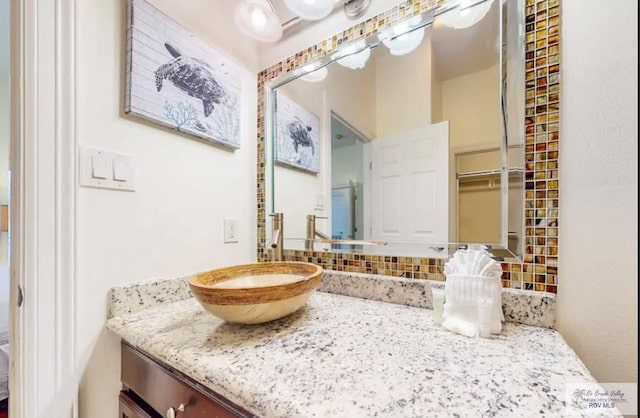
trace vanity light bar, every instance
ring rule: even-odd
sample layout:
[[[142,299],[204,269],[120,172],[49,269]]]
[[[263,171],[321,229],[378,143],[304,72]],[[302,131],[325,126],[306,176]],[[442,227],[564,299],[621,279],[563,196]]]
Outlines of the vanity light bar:
[[[282,28],[285,36],[286,36],[292,33],[294,29],[297,30],[302,29],[302,27],[313,23],[313,21],[309,21],[301,18],[298,15],[285,22],[282,24]],[[348,1],[342,0],[335,0],[334,6],[333,10],[330,15],[334,13],[341,6],[345,6]],[[274,7],[273,0],[272,0],[266,0],[274,11],[278,10]]]
[[[442,14],[461,7],[459,1],[455,0],[444,4],[437,8],[413,17],[407,20],[415,19],[421,23],[414,23],[412,27],[407,21],[399,22],[407,24],[407,29],[403,31],[398,31],[391,35],[383,36],[384,33],[394,28],[397,24],[364,39],[365,47],[372,48],[378,46],[383,39],[388,39],[392,41],[397,38],[413,31],[431,26],[437,17]],[[345,45],[333,54],[307,64],[291,73],[285,73],[270,81],[270,88],[275,89],[287,83],[326,66],[339,59],[347,55],[351,55],[350,49],[352,49],[354,44],[363,43],[362,39]],[[473,0],[469,3],[463,5],[464,9],[470,7],[493,0]],[[345,3],[344,0],[337,0],[336,5]],[[295,18],[289,22],[303,19]],[[341,52],[346,50],[348,53]]]

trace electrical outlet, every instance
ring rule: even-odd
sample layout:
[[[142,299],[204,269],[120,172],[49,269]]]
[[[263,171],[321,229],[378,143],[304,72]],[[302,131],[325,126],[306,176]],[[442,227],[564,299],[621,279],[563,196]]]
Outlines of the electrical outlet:
[[[224,243],[238,243],[238,219],[224,219]]]

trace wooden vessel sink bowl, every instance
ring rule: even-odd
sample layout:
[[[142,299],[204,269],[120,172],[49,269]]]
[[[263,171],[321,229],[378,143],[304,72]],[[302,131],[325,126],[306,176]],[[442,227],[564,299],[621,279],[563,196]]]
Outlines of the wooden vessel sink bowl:
[[[320,283],[323,269],[313,264],[300,262],[266,262],[228,267],[205,272],[191,278],[188,282],[192,292],[203,308],[217,317],[226,321],[247,324],[258,324],[281,318],[294,312],[302,307]]]

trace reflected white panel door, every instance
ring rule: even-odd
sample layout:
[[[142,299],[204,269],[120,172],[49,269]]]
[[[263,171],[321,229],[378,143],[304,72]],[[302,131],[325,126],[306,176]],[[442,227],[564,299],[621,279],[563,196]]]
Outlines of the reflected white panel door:
[[[332,238],[341,239],[354,239],[353,235],[352,204],[351,187],[341,187],[332,189],[332,220]]]
[[[371,158],[371,236],[373,240],[386,241],[448,243],[448,210],[449,130],[449,122],[442,122],[396,135],[377,139],[371,142],[372,149]]]

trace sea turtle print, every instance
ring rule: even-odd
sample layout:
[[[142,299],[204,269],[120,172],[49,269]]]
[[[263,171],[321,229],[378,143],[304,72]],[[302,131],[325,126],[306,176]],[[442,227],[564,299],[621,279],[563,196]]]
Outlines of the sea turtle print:
[[[155,79],[157,91],[160,92],[163,86],[163,81],[166,79],[170,80],[175,86],[190,96],[202,100],[205,118],[212,113],[215,104],[220,104],[224,102],[228,94],[215,78],[214,74],[214,70],[209,64],[202,60],[196,58],[184,56],[173,46],[169,42],[163,45],[174,58],[167,63],[160,66],[155,73]]]
[[[316,154],[315,153],[313,141],[309,132],[313,131],[311,126],[305,126],[300,120],[296,120],[287,124],[287,128],[289,135],[293,141],[293,145],[297,154],[298,152],[299,146],[303,146],[311,148],[312,155]]]

